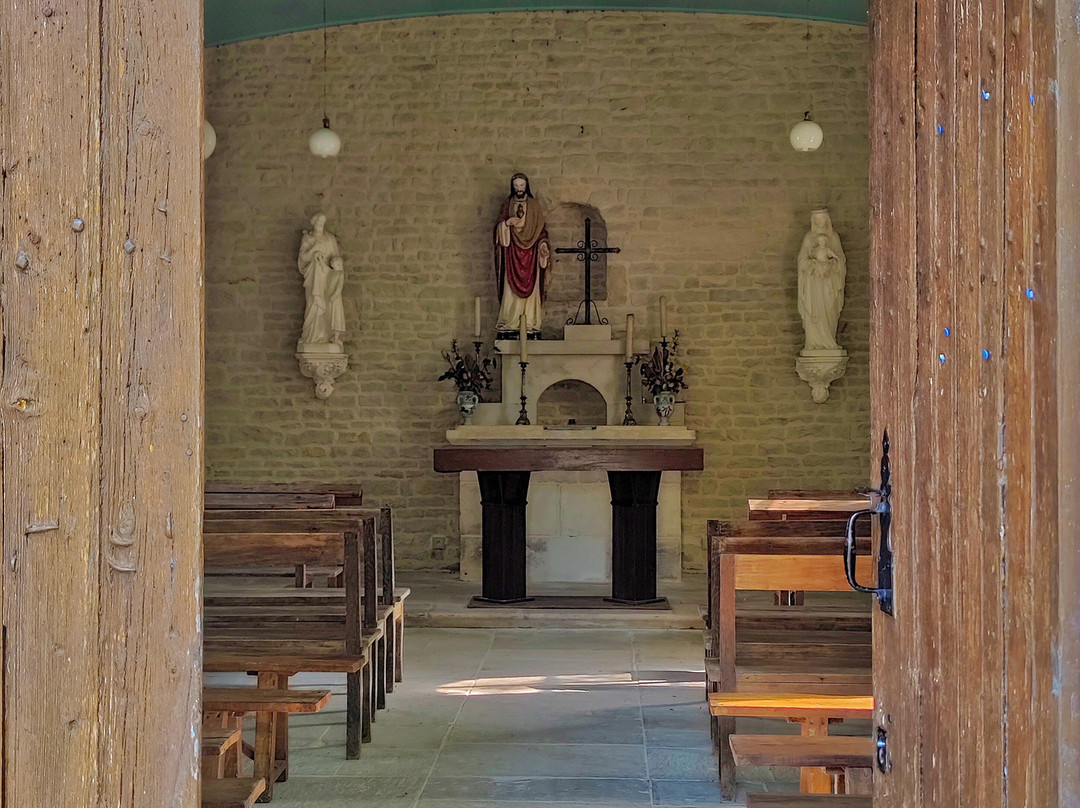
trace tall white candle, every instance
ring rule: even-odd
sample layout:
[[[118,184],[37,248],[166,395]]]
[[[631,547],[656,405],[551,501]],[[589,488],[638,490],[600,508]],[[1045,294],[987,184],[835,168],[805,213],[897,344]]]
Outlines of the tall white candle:
[[[523,313],[520,318],[519,340],[520,342],[520,362],[527,362],[527,324],[526,317]]]
[[[666,297],[662,295],[659,300],[660,310],[660,330],[662,339],[666,339],[667,335],[667,320]]]
[[[633,338],[634,316],[633,314],[628,314],[626,322],[626,333],[625,356],[625,361],[628,362],[632,361],[633,353]]]
[[[481,328],[481,297],[476,295],[474,302],[474,315],[475,313],[474,322],[475,324],[474,333],[478,342],[480,340],[482,331]]]

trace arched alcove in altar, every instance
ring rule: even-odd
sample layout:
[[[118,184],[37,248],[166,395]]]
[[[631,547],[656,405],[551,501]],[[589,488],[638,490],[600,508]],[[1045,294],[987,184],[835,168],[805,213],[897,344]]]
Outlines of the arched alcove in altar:
[[[562,426],[574,424],[586,426],[595,425],[606,425],[608,421],[608,404],[600,391],[587,382],[575,379],[567,379],[553,384],[543,391],[537,402],[537,423],[543,426]]]

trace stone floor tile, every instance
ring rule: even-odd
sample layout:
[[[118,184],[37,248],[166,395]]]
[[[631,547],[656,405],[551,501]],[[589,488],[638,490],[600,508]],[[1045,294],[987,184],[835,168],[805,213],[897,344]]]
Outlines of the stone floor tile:
[[[364,745],[359,760],[344,760],[344,746],[335,750],[342,761],[337,773],[341,777],[392,777],[404,774],[417,777],[428,776],[439,754],[439,748],[402,748],[385,745],[380,737],[376,742]]]
[[[292,741],[292,733],[290,733],[290,748],[289,773],[290,777],[296,776],[309,777],[326,777],[336,775],[345,761],[344,748],[325,747],[312,749],[297,748]]]
[[[498,808],[508,803],[488,800],[432,799],[422,797],[416,808]],[[537,801],[516,801],[508,804],[515,808],[578,808],[582,803],[553,802],[549,801],[536,802]],[[604,808],[641,808],[642,803],[637,801],[629,802],[604,802]]]
[[[712,743],[707,726],[697,729],[646,729],[645,736],[646,747],[675,748],[699,748],[712,749]]]
[[[701,727],[706,732],[709,725],[708,705],[704,701],[685,704],[655,705],[642,705],[642,712],[645,729],[684,729]]]
[[[491,649],[492,654],[510,650],[523,651],[557,651],[563,653],[586,651],[615,650],[625,653],[630,651],[631,632],[623,630],[580,629],[556,630],[510,629],[496,630]]]
[[[645,757],[642,746],[626,744],[526,744],[456,743],[450,742],[441,752],[433,773],[435,777],[475,776],[544,777],[646,778]]]
[[[423,799],[455,799],[486,800],[509,806],[522,802],[541,802],[570,803],[576,807],[626,805],[651,806],[649,783],[645,780],[600,778],[432,777],[423,791]]]
[[[674,780],[655,780],[651,780],[653,805],[668,808],[727,808],[737,803],[725,802],[722,798],[719,783],[710,781]]]
[[[684,748],[656,747],[647,749],[648,772],[651,778],[659,780],[681,780],[714,781],[718,780],[718,772],[717,763],[710,746],[701,748]]]
[[[308,777],[295,776],[275,787],[273,804],[279,808],[411,808],[415,803],[424,784],[425,777]]]

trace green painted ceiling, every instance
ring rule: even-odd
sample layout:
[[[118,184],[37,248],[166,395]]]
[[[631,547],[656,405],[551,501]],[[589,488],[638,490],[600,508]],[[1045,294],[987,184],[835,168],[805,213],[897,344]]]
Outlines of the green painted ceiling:
[[[330,25],[430,15],[511,11],[559,10],[620,10],[730,13],[803,18],[864,25],[867,21],[867,0],[608,0],[544,0],[524,2],[517,0],[326,0],[327,20]],[[204,0],[207,45],[217,45],[322,27],[322,0]]]

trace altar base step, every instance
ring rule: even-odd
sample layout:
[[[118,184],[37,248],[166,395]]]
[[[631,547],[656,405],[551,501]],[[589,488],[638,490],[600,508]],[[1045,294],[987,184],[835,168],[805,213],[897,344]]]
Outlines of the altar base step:
[[[468,601],[468,609],[508,609],[551,610],[633,610],[670,611],[672,607],[667,598],[661,597],[644,601],[625,601],[603,596],[587,595],[536,595],[523,600],[501,601],[490,600],[476,595]]]

